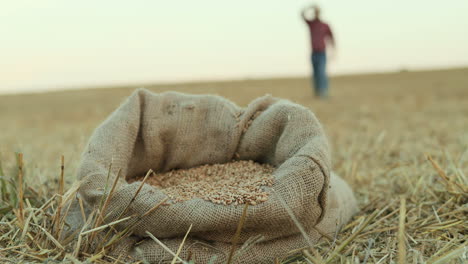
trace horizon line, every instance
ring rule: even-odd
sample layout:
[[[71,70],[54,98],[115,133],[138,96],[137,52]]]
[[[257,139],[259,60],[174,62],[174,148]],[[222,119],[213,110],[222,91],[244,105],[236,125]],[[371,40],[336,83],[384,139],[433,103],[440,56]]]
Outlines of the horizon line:
[[[255,81],[270,80],[293,79],[305,79],[310,78],[310,75],[304,75],[283,75],[250,77],[230,78],[209,78],[189,79],[181,81],[164,81],[156,82],[148,81],[124,83],[121,82],[115,83],[110,82],[101,84],[86,84],[81,86],[73,85],[63,85],[47,88],[39,88],[23,89],[19,91],[9,90],[0,91],[0,96],[23,95],[28,95],[74,91],[85,90],[123,88],[129,88],[133,87],[138,88],[143,88],[151,86],[162,86],[166,85],[170,86],[188,84],[198,84],[220,82],[224,83],[229,82]],[[391,74],[406,73],[404,72],[413,73],[421,72],[442,71],[459,70],[468,69],[468,65],[455,65],[457,66],[439,67],[433,67],[412,69],[403,67],[399,69],[389,70],[363,71],[330,74],[330,78],[341,78],[351,76],[382,75]]]

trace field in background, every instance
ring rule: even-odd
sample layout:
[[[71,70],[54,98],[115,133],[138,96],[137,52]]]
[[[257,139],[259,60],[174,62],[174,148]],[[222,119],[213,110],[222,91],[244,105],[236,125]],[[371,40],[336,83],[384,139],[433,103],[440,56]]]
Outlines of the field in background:
[[[335,258],[350,258],[354,256],[372,263],[395,261],[403,249],[397,250],[403,240],[407,248],[404,255],[410,263],[445,257],[460,261],[467,250],[467,204],[468,166],[468,68],[440,71],[414,72],[336,77],[331,80],[331,98],[326,101],[317,100],[312,95],[308,79],[280,79],[165,85],[149,85],[145,87],[156,92],[171,90],[190,93],[208,93],[222,95],[243,106],[255,98],[266,94],[289,99],[312,109],[324,126],[329,137],[333,150],[332,154],[334,170],[351,184],[356,193],[362,210],[345,229],[344,234],[339,236],[337,241],[322,243],[310,259],[315,259],[330,255],[326,248],[339,249],[339,245],[344,245]],[[13,175],[15,168],[15,152],[23,152],[26,171],[25,181],[42,195],[49,196],[58,189],[57,181],[60,170],[60,155],[65,155],[65,180],[68,187],[75,179],[75,171],[79,162],[80,154],[93,130],[102,121],[137,87],[125,88],[93,89],[36,94],[0,96],[0,159],[5,170]],[[406,202],[405,236],[398,238],[401,201],[401,194]],[[359,234],[352,236],[361,227]],[[432,157],[433,163],[428,160],[428,156]]]

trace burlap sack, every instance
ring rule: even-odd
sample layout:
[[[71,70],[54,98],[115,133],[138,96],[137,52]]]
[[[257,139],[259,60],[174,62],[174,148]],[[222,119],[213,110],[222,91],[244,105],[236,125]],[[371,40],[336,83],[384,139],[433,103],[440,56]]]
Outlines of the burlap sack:
[[[277,257],[282,257],[290,251],[315,242],[325,234],[333,235],[351,216],[356,209],[356,203],[352,192],[346,183],[331,173],[329,147],[322,127],[311,111],[297,104],[267,96],[255,100],[246,108],[241,108],[221,97],[209,95],[190,95],[173,92],[155,94],[141,88],[135,92],[105,121],[96,129],[83,155],[78,174],[82,182],[79,193],[89,209],[98,205],[103,197],[107,179],[109,164],[113,163],[109,182],[116,178],[117,170],[121,169],[126,180],[144,175],[149,169],[159,172],[208,164],[229,162],[234,159],[249,160],[271,164],[276,167],[274,173],[275,183],[267,201],[248,208],[246,221],[243,227],[236,256],[235,263],[270,263]],[[135,228],[131,237],[121,242],[112,253],[116,255],[128,255],[154,263],[174,258],[147,235],[147,231],[159,239],[175,252],[188,228],[193,225],[190,235],[180,255],[183,260],[189,255],[197,263],[205,263],[216,255],[216,263],[222,263],[226,261],[237,226],[244,206],[218,205],[198,198],[161,207],[143,218]],[[135,182],[130,184],[122,179],[108,206],[106,222],[114,221],[121,215],[125,207],[130,204],[127,211],[123,216],[142,215],[164,199],[166,195],[157,188],[145,184],[135,200],[130,202],[141,183]],[[291,214],[292,213],[307,233],[307,238],[302,235]],[[117,231],[125,229],[132,222],[128,221],[114,226]]]

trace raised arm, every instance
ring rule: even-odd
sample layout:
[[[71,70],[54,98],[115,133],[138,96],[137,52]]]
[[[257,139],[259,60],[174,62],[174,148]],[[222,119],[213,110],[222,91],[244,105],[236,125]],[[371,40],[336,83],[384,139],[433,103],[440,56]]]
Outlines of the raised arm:
[[[308,10],[312,7],[306,7],[301,10],[301,15],[302,19],[306,22],[310,21],[310,19],[307,19],[306,14],[305,14],[307,10]]]

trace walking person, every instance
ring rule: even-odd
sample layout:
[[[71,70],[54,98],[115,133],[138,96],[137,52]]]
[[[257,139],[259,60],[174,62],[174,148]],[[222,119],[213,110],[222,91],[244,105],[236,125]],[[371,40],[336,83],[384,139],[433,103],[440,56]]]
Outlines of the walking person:
[[[328,79],[326,69],[327,60],[326,47],[328,42],[334,49],[335,44],[332,32],[328,24],[322,21],[320,15],[320,8],[317,6],[311,6],[303,9],[301,13],[302,17],[308,26],[310,32],[312,53],[311,59],[313,70],[313,83],[315,95],[321,98],[328,98]],[[306,17],[306,12],[312,8],[315,16],[311,19]]]

